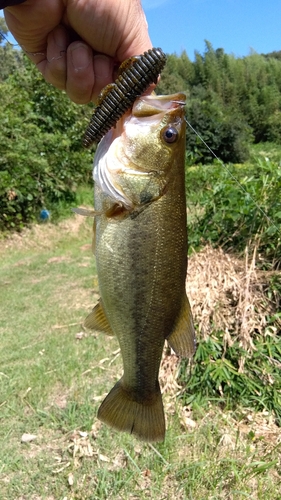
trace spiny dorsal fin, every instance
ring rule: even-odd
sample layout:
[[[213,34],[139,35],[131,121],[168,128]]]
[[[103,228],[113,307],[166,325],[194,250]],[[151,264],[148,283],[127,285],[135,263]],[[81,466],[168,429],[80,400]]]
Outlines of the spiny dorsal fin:
[[[178,318],[173,331],[167,340],[169,344],[175,352],[179,356],[191,358],[195,352],[196,347],[195,332],[193,322],[192,314],[189,302],[187,297],[185,294],[183,301],[181,311]]]
[[[109,324],[104,312],[101,301],[93,308],[93,309],[91,313],[87,316],[84,322],[84,326],[89,329],[94,330],[96,330],[107,334],[113,336],[114,334]]]

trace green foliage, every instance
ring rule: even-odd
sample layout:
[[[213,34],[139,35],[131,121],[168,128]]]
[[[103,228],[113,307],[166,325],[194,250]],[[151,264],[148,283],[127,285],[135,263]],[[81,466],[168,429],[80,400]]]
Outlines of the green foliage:
[[[254,350],[250,353],[244,351],[237,341],[225,348],[223,332],[217,332],[205,340],[200,340],[189,375],[186,366],[186,361],[181,364],[181,379],[186,388],[184,395],[184,404],[194,403],[201,404],[204,399],[216,401],[223,406],[229,408],[234,408],[236,404],[261,411],[265,410],[274,412],[279,423],[281,426],[281,396],[280,392],[281,382],[280,364],[281,348],[278,336],[269,335],[265,337],[257,335],[254,341]]]
[[[0,230],[11,229],[19,229],[25,224],[37,218],[42,207],[52,208],[62,200],[74,201],[77,186],[88,181],[91,174],[91,158],[90,153],[82,149],[81,140],[86,122],[83,109],[75,105],[61,92],[55,89],[45,82],[36,69],[26,60],[24,70],[16,73],[0,85],[1,115],[2,129],[0,139]]]
[[[74,200],[77,185],[89,180],[92,160],[90,153],[81,149],[81,138],[88,122],[86,107],[76,106],[62,93],[45,82],[33,65],[3,40],[0,46],[0,87],[2,132],[0,140],[0,230],[21,227],[37,217],[41,207],[46,206],[56,212],[58,206],[68,200]],[[232,55],[225,54],[222,48],[214,49],[208,40],[203,54],[196,53],[193,63],[184,52],[179,56],[170,54],[157,89],[157,93],[187,92],[186,116],[189,123],[223,162],[243,163],[249,157],[249,146],[253,140],[281,142],[281,62],[277,54],[260,55],[253,53],[244,58],[236,58]],[[236,190],[235,183],[230,187],[227,174],[224,179],[214,168],[212,175],[216,183],[214,187],[210,187],[207,179],[207,190],[203,205],[205,218],[200,220],[197,234],[201,231],[204,239],[218,243],[227,239],[230,246],[245,244],[247,231],[251,230],[261,238],[263,247],[270,243],[270,255],[276,241],[280,210],[269,206],[276,199],[277,206],[279,183],[274,187],[271,180],[267,181],[275,167],[268,164],[264,167],[256,165],[256,170],[249,173],[245,170],[240,180],[242,170],[235,171],[248,195],[243,214],[239,214],[239,205],[242,194]],[[186,147],[189,163],[212,162],[215,158],[192,129],[188,127]],[[251,200],[251,195],[276,223],[266,228]],[[1,21],[0,32],[7,33],[6,25]],[[265,190],[269,186],[271,202],[266,199]],[[221,209],[224,214],[222,228],[220,223]],[[191,179],[196,184],[198,179]]]
[[[199,216],[189,224],[190,244],[196,247],[207,241],[236,251],[243,251],[247,244],[249,247],[258,246],[259,258],[260,265],[280,265],[281,261],[281,163],[265,159],[257,158],[252,164],[241,166],[228,165],[227,167],[220,163],[213,166],[201,166],[187,170],[187,184],[188,188],[187,199],[194,202],[201,207]]]
[[[204,142],[200,139],[192,129],[187,128],[186,149],[193,153],[193,162],[212,162],[215,155],[225,162],[244,162],[249,156],[249,147],[252,137],[249,126],[235,113],[230,114],[226,109],[222,107],[215,93],[202,86],[196,86],[191,93],[190,98],[187,102],[186,111],[187,121],[196,132],[203,138]],[[205,142],[212,151],[206,148]]]
[[[10,75],[11,75],[17,71],[21,71],[23,67],[23,56],[22,52],[17,50],[13,49],[11,45],[7,43],[6,45],[2,46],[0,44],[0,82],[8,79]]]
[[[194,69],[193,64],[189,59],[185,51],[183,51],[179,57],[174,54],[168,56],[166,65],[161,75],[161,79],[157,86],[157,94],[170,94],[178,92],[182,92],[186,90],[189,86],[189,82],[193,80]]]
[[[20,71],[23,65],[23,55],[21,51],[14,49],[12,45],[6,40],[6,36],[8,31],[4,18],[0,18],[0,82],[5,80],[16,71]]]
[[[3,17],[0,17],[0,45],[4,43],[2,42],[5,41],[5,35],[7,35],[8,31],[8,30],[7,26]]]
[[[267,141],[280,141],[281,85],[281,63],[278,52],[264,56],[252,52],[249,56],[242,58],[236,58],[232,55],[225,54],[222,48],[214,49],[210,42],[206,41],[206,48],[203,54],[195,52],[195,61],[191,62],[184,51],[178,58],[175,54],[170,55],[157,89],[157,93],[171,93],[181,91],[185,91],[188,97],[187,102],[187,119],[209,145],[221,160],[225,161],[238,162],[244,161],[248,154],[247,142],[251,142],[254,137],[254,142]],[[201,147],[197,139],[189,137],[187,145],[195,159],[201,156],[201,160],[210,161],[208,152]]]
[[[267,54],[262,54],[264,57],[269,58],[275,58],[281,60],[281,51],[274,51],[272,52],[271,52]]]
[[[281,112],[280,110],[276,110],[275,112],[268,117],[267,124],[267,129],[265,133],[265,137],[268,141],[273,142],[281,143]]]

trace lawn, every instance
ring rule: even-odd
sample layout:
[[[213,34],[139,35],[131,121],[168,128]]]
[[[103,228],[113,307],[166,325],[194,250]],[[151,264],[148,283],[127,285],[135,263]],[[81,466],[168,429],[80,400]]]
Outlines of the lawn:
[[[129,435],[120,434],[100,423],[96,418],[97,408],[105,395],[123,372],[117,339],[85,331],[82,326],[83,320],[97,301],[98,293],[94,258],[91,251],[91,221],[75,215],[57,225],[49,224],[35,226],[0,242],[0,441],[0,500],[53,500],[138,499],[241,500],[247,498],[253,500],[281,500],[280,430],[272,413],[265,411],[256,413],[250,408],[238,408],[227,411],[206,400],[202,405],[184,406],[179,396],[184,391],[177,381],[178,364],[176,356],[164,354],[160,375],[167,423],[166,442],[155,445],[141,443]]]

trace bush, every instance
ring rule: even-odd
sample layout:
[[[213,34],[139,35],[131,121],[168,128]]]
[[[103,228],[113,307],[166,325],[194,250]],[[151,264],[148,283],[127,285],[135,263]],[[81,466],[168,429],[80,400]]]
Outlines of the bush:
[[[207,242],[222,246],[226,249],[243,252],[247,244],[250,248],[257,244],[259,253],[259,260],[261,265],[281,265],[281,200],[280,196],[281,188],[281,164],[267,159],[256,159],[251,166],[238,166],[230,165],[226,167],[219,163],[214,166],[202,166],[187,171],[189,191],[187,195],[187,199],[197,196],[201,209],[199,216],[189,224],[189,235],[190,244],[196,247]],[[201,184],[201,194],[198,193],[198,176]],[[196,186],[194,193],[190,194],[193,189],[193,185]]]
[[[4,82],[0,83],[1,116],[2,127],[0,139],[0,230],[17,229],[37,218],[41,208],[45,206],[49,208],[61,200],[74,201],[76,189],[79,184],[87,182],[91,177],[91,153],[82,149],[81,140],[86,122],[83,110],[69,101],[66,95],[47,84],[32,65],[28,61],[25,71],[15,75]]]
[[[278,336],[256,337],[254,344],[255,349],[250,354],[243,350],[237,341],[226,349],[222,332],[218,332],[205,340],[200,341],[194,358],[194,362],[188,374],[187,362],[183,361],[181,365],[180,380],[185,389],[183,396],[184,404],[197,403],[202,406],[202,400],[217,401],[224,407],[233,408],[237,405],[258,410],[274,411],[278,422],[281,426],[281,397],[279,389],[281,384],[280,364],[277,360],[281,358],[281,348]]]
[[[268,117],[267,123],[267,127],[265,135],[266,140],[269,141],[275,142],[279,144],[281,143],[281,111],[276,111],[276,112]]]

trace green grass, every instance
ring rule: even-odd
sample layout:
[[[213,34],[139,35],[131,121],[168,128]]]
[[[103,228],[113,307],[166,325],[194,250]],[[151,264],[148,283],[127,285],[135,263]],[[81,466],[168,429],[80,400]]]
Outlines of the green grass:
[[[281,264],[281,203],[280,198],[281,180],[280,147],[276,146],[270,150],[270,145],[265,144],[263,150],[259,147],[253,148],[252,157],[250,161],[243,164],[224,164],[217,161],[210,165],[187,166],[186,173],[186,190],[188,213],[189,239],[190,247],[197,249],[209,242],[213,245],[221,246],[226,250],[242,255],[247,246],[251,255],[257,250],[258,258],[257,263],[259,267],[266,269],[279,269]]]
[[[252,410],[239,410],[224,412],[206,400],[203,405],[184,408],[171,390],[164,393],[164,401],[167,420],[167,433],[165,443],[152,446],[138,442],[135,438],[115,432],[97,421],[96,412],[102,398],[123,372],[116,339],[84,332],[81,323],[98,298],[94,259],[91,252],[91,221],[74,216],[56,226],[49,224],[39,226],[0,243],[0,500],[162,499],[224,500],[261,499],[280,500],[280,431],[269,413],[254,414]],[[23,433],[35,434],[37,438],[28,443],[20,443]]]
[[[249,163],[250,163],[257,157],[259,157],[263,159],[265,158],[269,158],[269,160],[278,162],[279,160],[280,162],[281,152],[281,145],[277,143],[267,142],[260,142],[262,143],[255,144],[251,146],[251,151]]]

